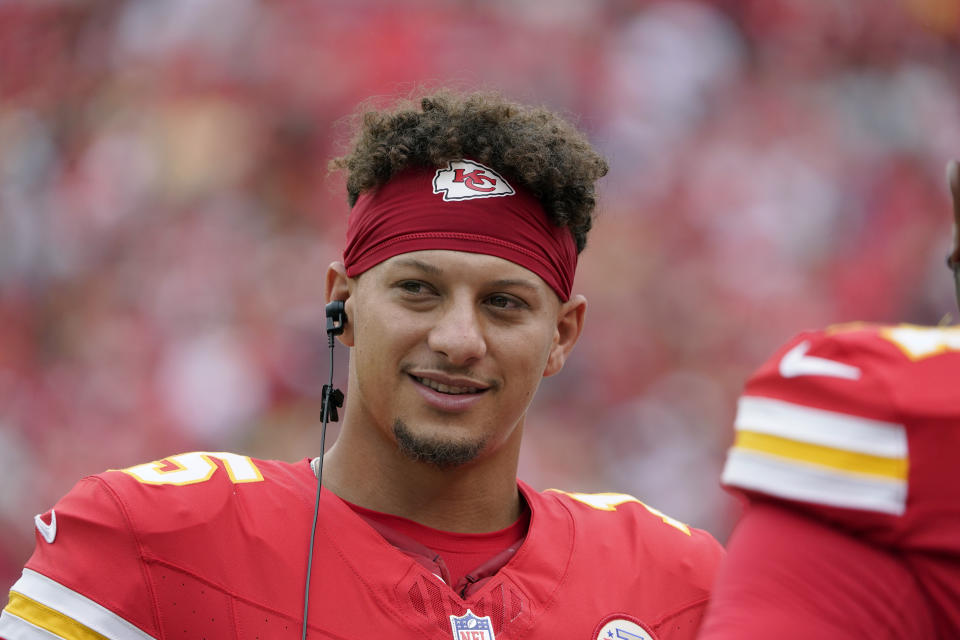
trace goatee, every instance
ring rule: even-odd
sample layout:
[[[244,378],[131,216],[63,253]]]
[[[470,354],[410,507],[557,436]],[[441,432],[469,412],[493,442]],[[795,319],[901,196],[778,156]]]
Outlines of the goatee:
[[[440,469],[448,469],[462,465],[474,460],[484,448],[485,440],[463,442],[435,439],[417,436],[410,429],[402,420],[397,419],[394,424],[393,431],[399,448],[406,456],[415,461],[432,465]]]

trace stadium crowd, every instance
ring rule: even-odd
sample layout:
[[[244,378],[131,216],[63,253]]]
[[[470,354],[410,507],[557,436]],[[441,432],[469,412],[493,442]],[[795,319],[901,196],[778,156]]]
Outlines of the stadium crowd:
[[[323,317],[323,272],[342,250],[347,209],[342,181],[325,166],[345,143],[335,135],[360,101],[437,85],[490,88],[572,114],[610,160],[597,222],[574,286],[590,301],[588,329],[557,381],[544,386],[529,418],[521,475],[536,488],[628,492],[723,539],[736,508],[717,485],[738,393],[748,373],[778,344],[801,329],[854,319],[934,324],[954,304],[938,250],[950,220],[941,167],[960,150],[960,4],[953,0],[811,3],[800,0],[703,2],[471,2],[460,0],[375,1],[142,0],[0,4],[0,493],[0,584],[13,584],[34,543],[33,514],[44,511],[81,476],[193,449],[222,450],[293,460],[318,453],[319,390],[327,367]],[[338,378],[345,379],[346,350],[336,352]]]

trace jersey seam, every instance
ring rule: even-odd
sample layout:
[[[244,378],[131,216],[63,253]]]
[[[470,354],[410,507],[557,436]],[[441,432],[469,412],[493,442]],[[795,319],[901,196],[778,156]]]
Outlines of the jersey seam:
[[[237,612],[235,604],[236,599],[235,595],[228,598],[228,605],[230,612],[230,616],[233,621],[233,630],[234,632],[233,637],[238,640],[242,637],[240,630],[239,618]]]
[[[163,629],[160,622],[159,602],[145,566],[147,558],[139,535],[133,523],[127,506],[118,493],[104,478],[92,475],[92,479],[98,481],[116,503],[130,534],[134,541],[140,561],[139,566],[141,575],[150,597],[155,627],[162,637]]]
[[[572,511],[566,503],[561,499],[559,494],[552,494],[550,497],[556,501],[566,514],[568,519],[571,539],[570,540],[569,552],[563,567],[563,573],[555,588],[550,594],[551,600],[548,606],[544,607],[543,613],[546,613],[554,608],[559,600],[556,595],[567,582],[578,538],[575,518]],[[542,498],[548,497],[546,493],[540,492],[537,494]],[[534,513],[531,508],[531,527],[532,529]],[[532,617],[529,629],[535,623]]]
[[[698,607],[704,607],[709,603],[710,597],[709,595],[704,595],[693,601],[678,607],[670,612],[661,616],[653,626],[657,630],[669,620]]]

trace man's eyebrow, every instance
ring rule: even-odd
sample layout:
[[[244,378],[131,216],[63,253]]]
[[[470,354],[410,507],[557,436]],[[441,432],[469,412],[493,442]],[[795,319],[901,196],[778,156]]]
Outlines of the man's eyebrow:
[[[506,288],[511,287],[519,287],[531,290],[538,290],[538,288],[534,282],[524,279],[502,279],[489,283],[493,286]]]
[[[432,275],[442,275],[442,269],[434,265],[412,258],[401,258],[394,262],[395,265],[416,268]]]
[[[398,258],[393,264],[403,267],[410,267],[418,269],[428,274],[438,276],[443,275],[443,269],[435,265],[413,258]],[[530,279],[516,278],[505,278],[496,280],[489,283],[490,286],[499,287],[519,287],[531,290],[538,290],[536,283]]]

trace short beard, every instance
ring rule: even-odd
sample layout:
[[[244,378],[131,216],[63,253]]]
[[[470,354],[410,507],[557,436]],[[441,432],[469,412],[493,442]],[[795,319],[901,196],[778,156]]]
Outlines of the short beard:
[[[485,446],[485,440],[469,442],[453,442],[417,437],[402,420],[397,419],[394,424],[393,431],[400,451],[412,460],[432,465],[440,469],[449,469],[471,462],[478,456]]]

